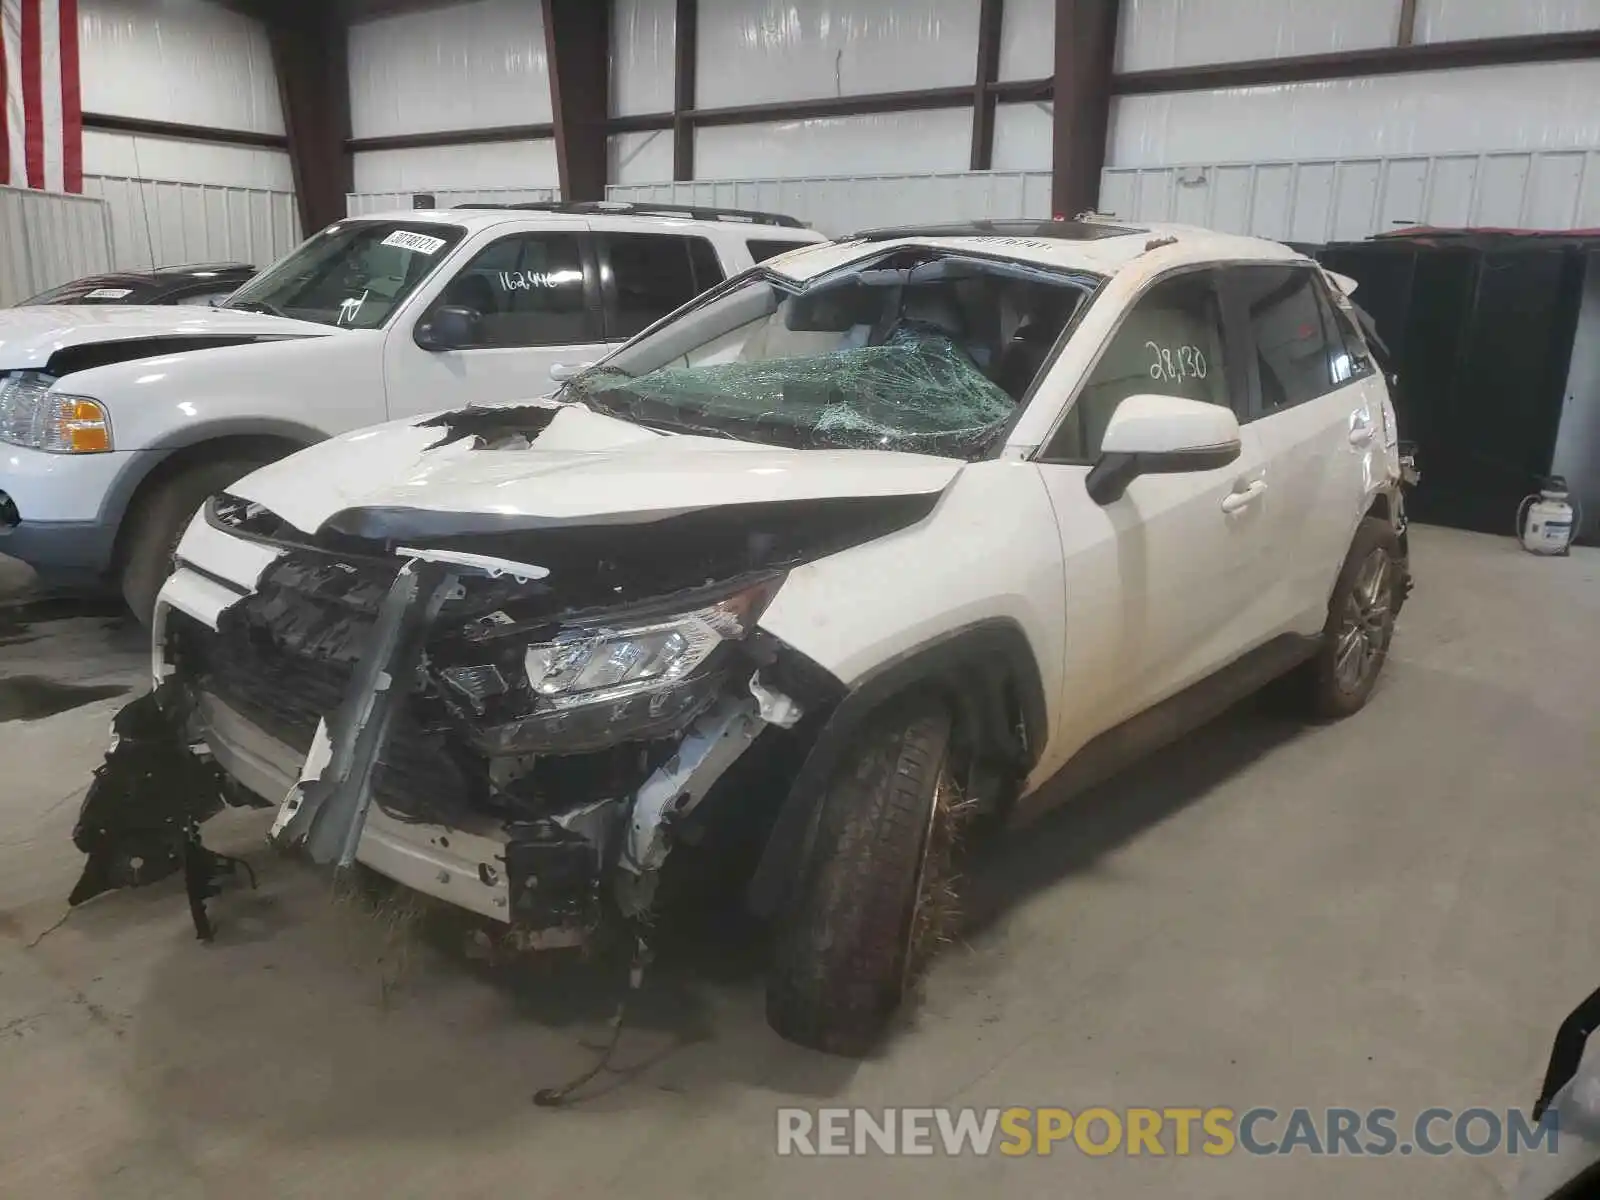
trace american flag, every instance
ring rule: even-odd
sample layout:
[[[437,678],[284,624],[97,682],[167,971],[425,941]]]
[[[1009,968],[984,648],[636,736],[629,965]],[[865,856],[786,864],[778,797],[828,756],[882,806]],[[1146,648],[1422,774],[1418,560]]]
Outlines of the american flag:
[[[77,0],[0,0],[0,184],[62,192],[82,192],[82,113],[80,92]]]

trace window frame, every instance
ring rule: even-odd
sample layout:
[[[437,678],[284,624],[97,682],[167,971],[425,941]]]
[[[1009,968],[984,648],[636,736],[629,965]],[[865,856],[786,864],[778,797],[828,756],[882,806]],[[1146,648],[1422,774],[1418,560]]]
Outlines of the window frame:
[[[604,342],[604,316],[601,301],[600,274],[595,246],[590,231],[583,229],[530,228],[505,232],[468,251],[462,266],[440,282],[435,279],[436,288],[413,321],[411,333],[413,343],[426,350],[417,338],[419,329],[428,321],[448,289],[484,256],[508,241],[556,237],[571,238],[577,240],[583,275],[584,312],[586,327],[585,340],[514,345],[480,345],[460,347],[449,353],[473,353],[487,351],[523,351],[559,349],[563,347],[599,344]]]
[[[1031,461],[1043,465],[1092,467],[1095,461],[1055,455],[1050,452],[1099,366],[1120,334],[1131,313],[1156,288],[1174,279],[1204,272],[1212,274],[1212,290],[1217,300],[1219,329],[1222,340],[1225,380],[1230,400],[1229,408],[1243,427],[1250,401],[1239,358],[1237,331],[1230,316],[1229,291],[1225,286],[1226,270],[1235,263],[1218,261],[1185,264],[1171,268],[1149,278],[1123,306],[1110,330],[1097,349],[1092,360],[1073,385],[1047,435],[1031,456]],[[1047,364],[1035,382],[1036,390],[1054,362]],[[1063,339],[1073,332],[1070,323]]]
[[[796,241],[775,237],[745,237],[745,249],[755,266],[796,250],[821,244],[811,241]],[[772,247],[782,247],[782,249],[772,249],[758,257],[755,246]]]
[[[1297,271],[1309,277],[1319,316],[1325,347],[1340,346],[1349,350],[1335,313],[1335,304],[1327,293],[1328,285],[1317,263],[1291,260],[1270,260],[1229,264],[1224,273],[1225,293],[1238,327],[1240,345],[1251,350],[1243,364],[1248,378],[1249,417],[1240,417],[1241,425],[1283,414],[1317,401],[1367,378],[1367,374],[1353,373],[1348,380],[1333,382],[1331,361],[1328,365],[1328,383],[1320,392],[1271,409],[1266,409],[1259,367],[1260,352],[1240,275],[1240,270],[1271,269]],[[1371,374],[1377,369],[1368,349],[1365,356]]]
[[[625,344],[685,308],[730,279],[715,241],[704,234],[620,229],[601,229],[592,231],[593,246],[598,268],[600,291],[602,341],[615,345]],[[698,289],[683,303],[630,334],[620,332],[619,294],[611,254],[612,237],[648,238],[676,242],[683,253],[691,285]],[[705,244],[723,276],[722,280],[701,288],[690,242],[697,240]]]

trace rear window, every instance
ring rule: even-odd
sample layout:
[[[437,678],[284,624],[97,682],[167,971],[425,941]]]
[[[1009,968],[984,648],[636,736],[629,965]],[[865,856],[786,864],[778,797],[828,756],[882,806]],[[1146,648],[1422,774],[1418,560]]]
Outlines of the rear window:
[[[632,337],[725,279],[714,248],[708,240],[699,237],[605,232],[597,234],[611,277],[611,296],[607,308],[607,336],[614,341]]]
[[[752,239],[747,242],[747,246],[754,262],[758,264],[790,251],[815,244],[808,241],[799,241],[776,239]]]

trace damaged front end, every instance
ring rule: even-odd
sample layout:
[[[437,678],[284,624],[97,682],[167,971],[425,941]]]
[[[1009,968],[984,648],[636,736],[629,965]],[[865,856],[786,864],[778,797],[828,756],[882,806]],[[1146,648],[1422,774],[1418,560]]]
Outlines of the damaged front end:
[[[702,513],[637,528],[633,537],[656,541],[649,572],[627,569],[640,558],[595,549],[606,538],[589,529],[587,557],[564,550],[560,534],[511,539],[561,568],[488,554],[487,545],[414,548],[405,516],[368,511],[323,526],[317,541],[279,555],[248,594],[220,611],[213,626],[176,607],[165,608],[158,652],[164,679],[156,694],[133,706],[154,715],[153,735],[193,776],[170,786],[186,837],[219,808],[228,789],[280,804],[271,840],[338,869],[359,862],[407,887],[491,920],[490,935],[512,950],[585,946],[607,922],[648,919],[670,851],[733,765],[759,743],[782,750],[752,757],[792,762],[803,715],[823,716],[836,700],[827,677],[756,627],[793,563],[916,517],[899,498],[874,504],[875,515],[816,506],[787,534],[776,510],[752,532],[749,513],[724,515],[720,526],[739,531],[739,552],[716,556],[717,532]],[[682,543],[673,524],[687,522],[698,554],[677,571],[661,567]],[[776,813],[785,779],[751,803]],[[119,807],[151,811],[147,796],[123,795]],[[245,519],[222,500],[220,523]],[[149,882],[124,872],[106,887]]]

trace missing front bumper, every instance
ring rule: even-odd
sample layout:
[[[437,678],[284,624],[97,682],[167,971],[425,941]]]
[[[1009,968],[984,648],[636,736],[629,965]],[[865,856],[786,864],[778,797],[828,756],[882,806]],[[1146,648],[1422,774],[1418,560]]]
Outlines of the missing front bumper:
[[[266,578],[256,592],[201,620],[175,610],[164,614],[167,636],[157,670],[192,699],[191,735],[205,745],[227,779],[280,806],[274,840],[335,868],[359,863],[411,890],[504,926],[514,947],[536,949],[583,944],[607,917],[638,918],[649,912],[675,832],[766,727],[793,725],[801,710],[787,695],[759,684],[756,664],[727,669],[699,712],[668,737],[567,754],[488,756],[468,730],[447,737],[420,715],[430,705],[429,638],[436,628],[455,626],[439,607],[460,594],[459,564],[413,563],[383,592],[341,577],[335,620],[324,620]],[[368,613],[366,628],[350,614]]]

